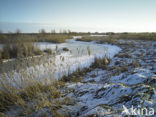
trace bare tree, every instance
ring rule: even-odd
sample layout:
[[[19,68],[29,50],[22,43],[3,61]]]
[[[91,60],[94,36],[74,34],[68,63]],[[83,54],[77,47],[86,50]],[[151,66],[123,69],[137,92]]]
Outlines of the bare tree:
[[[64,28],[63,33],[64,34],[68,33],[67,32]]]
[[[59,32],[60,33],[62,33],[63,32],[61,28]]]
[[[0,34],[4,33],[3,32],[0,28]]]
[[[18,34],[22,33],[21,32],[21,30],[20,29],[16,29],[15,33]]]
[[[40,28],[39,33],[44,34],[46,33],[45,29],[41,29]]]
[[[51,30],[52,35],[53,34],[57,33],[56,32],[55,29]]]
[[[68,28],[68,34],[72,33],[71,32]]]
[[[8,31],[8,34],[12,34],[12,32],[10,31]]]

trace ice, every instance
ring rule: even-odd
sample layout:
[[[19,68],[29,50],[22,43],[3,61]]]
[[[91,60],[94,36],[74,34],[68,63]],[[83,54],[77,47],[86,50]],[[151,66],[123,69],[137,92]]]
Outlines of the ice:
[[[40,80],[44,82],[44,79],[47,78],[52,80],[57,79],[65,75],[72,73],[79,68],[81,68],[80,69],[89,67],[94,61],[95,57],[100,58],[106,56],[110,58],[111,58],[121,50],[118,46],[106,44],[97,44],[93,42],[83,42],[75,41],[76,36],[74,39],[71,39],[69,40],[65,43],[59,44],[47,43],[43,42],[38,45],[42,50],[46,49],[47,48],[51,48],[54,52],[57,45],[58,47],[59,53],[54,56],[47,57],[45,62],[39,65],[31,66],[26,68],[22,68],[18,71],[14,70],[8,73],[12,75],[7,76],[10,81],[9,77],[13,78],[11,79],[16,79],[16,85],[21,85],[20,78],[28,79],[29,77],[33,77],[34,80]],[[65,47],[72,51],[65,52],[60,49],[64,48]],[[88,54],[88,46],[90,49],[90,54]],[[12,85],[15,86],[15,84]]]
[[[56,111],[65,116],[70,116],[74,117],[77,116],[81,117],[90,116],[94,116],[96,115],[100,117],[107,116],[105,117],[118,116],[122,116],[121,114],[123,110],[123,104],[129,109],[133,104],[135,108],[136,107],[149,107],[156,108],[156,89],[155,91],[156,84],[156,80],[155,69],[156,71],[155,62],[155,55],[151,48],[148,44],[152,43],[145,42],[140,44],[139,42],[135,42],[136,45],[127,45],[130,41],[120,41],[127,44],[120,45],[121,49],[117,46],[110,45],[106,44],[96,44],[93,42],[81,42],[73,40],[68,40],[68,42],[63,44],[58,44],[59,50],[64,47],[66,47],[73,51],[73,53],[69,52],[65,52],[61,51],[55,58],[51,57],[49,58],[47,63],[42,64],[35,67],[30,67],[26,69],[27,74],[33,74],[32,78],[41,78],[44,82],[44,78],[48,78],[50,76],[55,75],[55,78],[61,74],[66,74],[71,73],[78,68],[82,68],[87,67],[93,62],[95,57],[102,57],[106,56],[112,58],[109,64],[106,69],[96,68],[82,76],[82,81],[78,82],[66,82],[64,87],[58,90],[64,95],[58,100],[62,100],[68,96],[70,103],[66,104],[62,104],[61,107]],[[89,44],[92,51],[89,56],[86,50],[85,50]],[[77,48],[81,48],[79,49],[86,51],[80,54],[76,53]],[[19,72],[15,72],[17,80],[18,81],[21,77],[19,77]],[[113,56],[117,53],[121,55],[127,55],[125,56]],[[49,65],[50,61],[54,61],[55,65],[50,64]],[[51,46],[55,51],[56,44]],[[123,70],[120,69],[127,67],[129,69]],[[141,65],[135,65],[136,62]],[[143,54],[139,57],[138,54]],[[141,53],[146,50],[144,54]],[[20,75],[22,76],[22,70]],[[48,109],[49,108],[43,108]]]

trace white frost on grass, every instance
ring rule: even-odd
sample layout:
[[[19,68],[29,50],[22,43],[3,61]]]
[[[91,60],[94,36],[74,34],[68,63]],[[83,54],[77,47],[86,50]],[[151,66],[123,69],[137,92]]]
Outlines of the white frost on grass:
[[[96,70],[89,72],[86,76],[85,83],[81,82],[75,83],[66,83],[67,88],[71,90],[72,88],[72,92],[70,92],[67,96],[73,99],[77,100],[75,105],[74,106],[72,105],[73,108],[79,107],[80,108],[81,106],[80,116],[94,115],[103,116],[108,114],[110,114],[105,112],[109,112],[108,108],[104,106],[107,106],[111,108],[111,112],[116,111],[115,113],[119,113],[117,112],[118,110],[120,114],[122,109],[122,105],[126,105],[126,107],[128,107],[132,105],[135,105],[142,104],[143,107],[147,107],[146,106],[155,108],[156,106],[156,102],[155,104],[156,99],[155,97],[156,92],[154,92],[154,93],[150,100],[146,93],[149,92],[149,96],[153,94],[151,93],[150,95],[151,90],[156,91],[147,85],[151,84],[153,79],[156,78],[154,74],[147,70],[139,68],[138,68],[134,70],[134,74],[142,74],[133,79],[132,75],[130,74],[127,75],[121,74],[120,75],[115,77],[111,77],[108,81],[104,83],[102,77],[104,73],[105,75],[106,70],[103,70],[103,74],[102,75],[102,70],[98,70],[100,71],[97,77],[91,77],[90,75],[94,74],[94,71],[96,74]],[[86,81],[87,78],[89,82],[92,79],[99,79],[100,76],[101,80],[101,81],[90,83]],[[131,77],[133,81],[128,81],[124,79],[126,79]],[[72,111],[71,106],[65,108],[69,108],[72,113]],[[143,98],[144,99],[146,100],[142,100],[142,96]],[[137,82],[137,78],[138,80],[140,82]],[[145,99],[146,96],[148,98],[146,99]]]
[[[110,79],[111,82],[118,83],[122,83],[126,85],[135,85],[146,82],[150,82],[152,80],[152,76],[155,76],[156,77],[156,75],[154,75],[151,71],[146,69],[137,68],[134,70],[134,74],[128,76],[124,78],[122,77],[124,77],[123,74],[118,75],[120,76],[115,76]]]
[[[77,98],[77,100],[80,100],[76,103],[83,106],[87,106],[88,108],[88,110],[90,110],[95,107],[99,105],[106,104],[106,105],[109,104],[109,105],[118,102],[119,99],[125,95],[129,95],[133,92],[136,92],[129,87],[125,87],[121,85],[117,84],[104,84],[106,85],[100,84],[84,83],[78,83],[74,84],[68,84],[68,88],[72,88],[74,89],[74,93],[70,93],[68,96]]]

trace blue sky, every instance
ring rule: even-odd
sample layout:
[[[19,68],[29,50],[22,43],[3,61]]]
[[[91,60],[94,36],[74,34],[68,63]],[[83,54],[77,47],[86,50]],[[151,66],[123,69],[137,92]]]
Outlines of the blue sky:
[[[95,32],[93,31],[106,32],[156,32],[156,0],[0,0],[0,28],[4,33],[9,31],[13,32],[17,29],[21,29],[22,32],[38,32],[39,28],[43,28],[50,32],[51,29],[55,29],[58,31],[62,29],[69,29],[73,31],[78,31],[83,32],[81,31],[89,32],[87,31]]]

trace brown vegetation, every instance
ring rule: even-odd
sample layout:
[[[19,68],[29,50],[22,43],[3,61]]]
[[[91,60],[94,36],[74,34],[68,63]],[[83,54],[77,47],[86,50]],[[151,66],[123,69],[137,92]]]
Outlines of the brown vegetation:
[[[18,58],[22,58],[31,56],[36,55],[41,55],[42,53],[42,52],[37,45],[35,45],[31,42],[23,42],[19,41],[15,43],[10,43],[4,44],[4,45],[3,49],[1,53],[2,59]]]
[[[77,39],[77,41],[86,41],[84,42],[96,41],[96,42],[101,44],[104,43],[114,44],[117,43],[117,39],[116,41],[115,37],[109,36],[84,36],[80,39]]]
[[[97,43],[107,43],[114,44],[118,44],[118,40],[120,39],[127,40],[143,40],[156,41],[156,33],[109,33],[105,36],[96,36],[84,35],[81,39],[77,39],[77,41],[83,41],[88,42],[93,41],[97,41]],[[133,42],[130,43],[133,44]]]
[[[48,54],[52,54],[52,49],[48,48],[49,49],[45,49],[44,52]]]
[[[17,41],[28,42],[47,42],[58,43],[62,43],[66,41],[66,39],[68,39],[72,38],[73,34],[56,34],[46,33],[42,33],[36,34],[38,33],[34,34],[36,33],[32,34],[27,34],[17,33],[19,34],[15,33],[11,34],[10,33],[8,34],[0,34],[0,43],[5,43],[10,42],[12,43]]]

